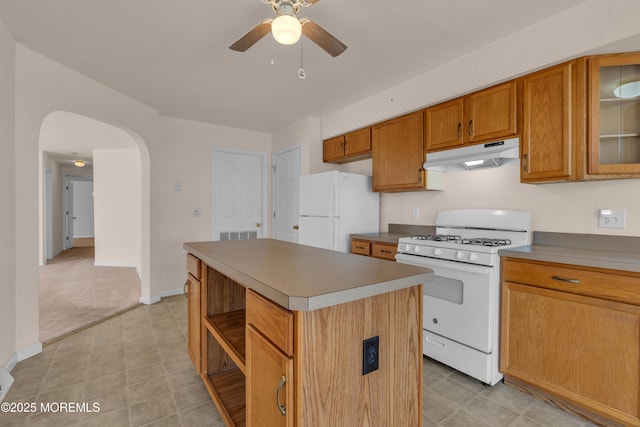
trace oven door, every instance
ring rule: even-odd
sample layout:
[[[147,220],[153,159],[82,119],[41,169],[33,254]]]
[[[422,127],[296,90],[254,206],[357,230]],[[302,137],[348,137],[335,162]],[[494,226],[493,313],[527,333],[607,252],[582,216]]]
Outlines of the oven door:
[[[486,353],[493,352],[495,315],[499,303],[498,299],[499,283],[495,268],[403,254],[397,254],[395,259],[399,262],[430,268],[434,271],[434,280],[423,285],[424,298],[423,311],[423,323],[426,330]]]

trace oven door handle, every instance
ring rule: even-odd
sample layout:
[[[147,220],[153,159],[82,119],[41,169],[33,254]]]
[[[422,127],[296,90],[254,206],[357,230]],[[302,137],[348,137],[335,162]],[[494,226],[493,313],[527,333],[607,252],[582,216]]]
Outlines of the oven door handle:
[[[487,275],[491,273],[492,267],[464,263],[453,261],[434,259],[434,258],[398,253],[395,257],[397,262],[428,268],[444,268],[452,270],[477,274],[482,274]]]

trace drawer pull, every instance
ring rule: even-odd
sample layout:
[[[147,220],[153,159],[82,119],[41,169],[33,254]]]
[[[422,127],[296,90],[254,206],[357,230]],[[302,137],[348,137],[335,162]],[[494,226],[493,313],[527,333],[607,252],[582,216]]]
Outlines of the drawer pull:
[[[360,245],[356,245],[356,248],[362,250],[366,249],[365,248],[365,247]]]
[[[189,281],[187,280],[184,285],[183,288],[183,294],[187,297],[188,297],[189,291],[188,286],[189,288]]]
[[[280,404],[280,393],[286,382],[286,377],[282,376],[279,383],[277,390],[276,397],[276,403],[280,412],[282,416],[286,416],[286,406]]]
[[[574,284],[580,284],[580,280],[576,279],[570,279],[564,278],[557,276],[552,276],[552,279],[558,281],[566,282]]]
[[[390,254],[393,253],[389,250],[381,249],[380,252],[383,253]]]

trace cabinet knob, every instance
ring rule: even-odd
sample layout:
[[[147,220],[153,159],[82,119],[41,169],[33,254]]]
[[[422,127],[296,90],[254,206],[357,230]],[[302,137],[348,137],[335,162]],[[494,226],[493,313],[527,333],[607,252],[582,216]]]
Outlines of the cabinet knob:
[[[187,297],[188,297],[189,290],[188,289],[189,282],[190,281],[186,280],[184,285],[183,288],[183,292],[186,298]]]
[[[461,138],[462,134],[461,136],[461,128],[462,124],[459,122],[457,126],[457,137],[460,138]]]
[[[276,403],[279,410],[282,416],[286,416],[286,406],[280,404],[280,393],[286,382],[286,377],[282,376],[278,385],[276,395]]]
[[[299,226],[298,225],[294,225],[292,228],[295,230],[299,230]]]
[[[523,170],[525,173],[528,172],[528,155],[526,152],[523,157]]]
[[[257,222],[256,225],[257,228],[260,228],[261,227],[261,223],[259,222]]]
[[[469,136],[473,136],[473,120],[469,120]]]

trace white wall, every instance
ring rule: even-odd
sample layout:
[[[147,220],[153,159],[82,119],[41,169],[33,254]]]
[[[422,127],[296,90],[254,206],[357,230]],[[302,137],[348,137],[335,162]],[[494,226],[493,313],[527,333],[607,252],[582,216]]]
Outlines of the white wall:
[[[4,23],[0,19],[0,153],[0,198],[0,262],[0,335],[0,368],[6,367],[12,358],[15,350],[16,332],[16,317],[15,294],[16,284],[15,263],[16,259],[15,248],[16,234],[14,229],[15,219],[14,143],[14,90],[15,42],[7,31]]]
[[[119,150],[95,150],[93,154],[94,188],[94,210],[95,220],[94,224],[95,242],[95,265],[104,266],[129,267],[138,267],[138,255],[140,251],[139,238],[140,234],[139,230],[141,206],[140,189],[140,157],[137,149]]]
[[[15,233],[21,237],[15,241],[16,277],[20,277],[20,283],[15,292],[16,328],[15,348],[28,353],[38,342],[38,297],[39,279],[38,275],[39,203],[42,198],[39,188],[40,172],[38,158],[40,132],[45,118],[51,113],[57,111],[68,111],[118,126],[129,134],[138,146],[141,160],[142,230],[140,259],[142,288],[141,293],[144,299],[161,292],[157,287],[156,274],[151,265],[153,243],[152,236],[162,235],[162,229],[153,230],[150,217],[153,202],[150,196],[150,183],[153,178],[152,173],[161,176],[162,170],[151,171],[149,149],[159,144],[158,127],[159,114],[155,110],[89,79],[18,44],[15,50],[15,210],[20,213],[15,218]],[[154,258],[156,265],[163,264],[162,260]]]
[[[311,117],[307,117],[278,131],[273,134],[273,152],[278,152],[297,145],[301,146],[301,174],[317,173],[333,169],[333,165],[322,163],[322,152],[323,148],[321,132],[321,123],[319,118]]]
[[[162,176],[157,177],[154,181],[152,197],[165,208],[153,212],[153,221],[163,231],[156,236],[158,243],[156,256],[163,260],[159,268],[160,278],[159,289],[182,289],[185,279],[185,253],[182,247],[185,242],[211,240],[212,233],[211,214],[212,147],[226,147],[242,150],[265,153],[266,167],[270,171],[271,135],[264,133],[161,116],[160,127],[162,138],[162,148],[153,152],[153,168],[163,171]],[[192,217],[191,212],[192,208],[199,208],[201,213],[197,218]],[[270,212],[270,192],[265,196],[267,203],[267,212]],[[182,183],[182,191],[175,192],[175,182]],[[270,231],[270,218],[267,218],[267,236]],[[266,188],[272,188],[269,180]]]
[[[337,111],[323,118],[323,139],[417,109],[556,63],[594,51],[640,50],[640,26],[636,23],[640,12],[640,2],[629,0],[598,1],[592,0],[517,33],[411,80]],[[518,168],[503,168],[446,174],[444,192],[428,192],[383,194],[381,200],[381,222],[383,230],[391,223],[433,224],[436,212],[443,209],[480,207],[522,209],[533,212],[534,230],[544,231],[607,234],[640,235],[640,184],[640,180],[545,184],[535,185],[519,184]],[[597,228],[596,212],[600,208],[627,208],[627,227],[622,230]],[[362,161],[342,167],[352,172],[371,173],[371,161]],[[415,207],[421,208],[421,220],[412,222],[411,211]]]

